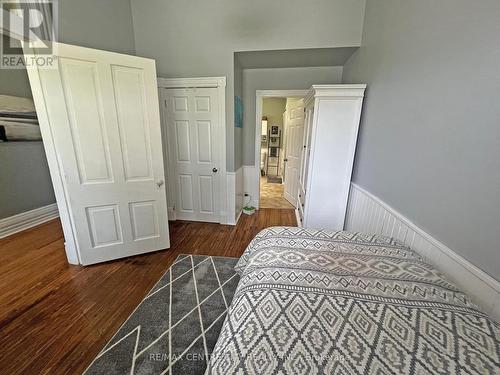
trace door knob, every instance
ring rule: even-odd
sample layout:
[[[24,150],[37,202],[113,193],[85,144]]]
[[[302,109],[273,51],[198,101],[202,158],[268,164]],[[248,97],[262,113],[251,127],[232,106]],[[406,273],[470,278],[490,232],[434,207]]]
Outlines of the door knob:
[[[288,162],[288,158],[286,158],[285,157],[284,162]]]
[[[214,173],[218,172],[218,169],[214,167],[212,170]]]
[[[164,181],[162,180],[158,180],[156,184],[157,184],[158,188],[162,188],[161,187],[164,183]]]

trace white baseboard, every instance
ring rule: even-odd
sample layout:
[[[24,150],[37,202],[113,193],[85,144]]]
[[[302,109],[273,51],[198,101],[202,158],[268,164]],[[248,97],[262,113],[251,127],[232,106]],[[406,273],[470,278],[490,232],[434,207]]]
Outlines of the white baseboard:
[[[459,255],[444,244],[427,233],[401,214],[384,202],[352,182],[345,225],[345,230],[377,234],[381,234],[399,239],[433,264],[444,273],[458,286],[472,298],[482,309],[496,320],[500,322],[500,282]]]
[[[0,238],[3,238],[30,228],[53,219],[59,217],[58,206],[54,203],[43,207],[38,208],[12,216],[0,220]]]

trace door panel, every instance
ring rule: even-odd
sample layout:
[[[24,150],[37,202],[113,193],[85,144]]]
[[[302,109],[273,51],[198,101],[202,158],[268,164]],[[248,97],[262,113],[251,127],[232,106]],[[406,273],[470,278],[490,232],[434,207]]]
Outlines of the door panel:
[[[175,191],[175,209],[177,219],[214,222],[220,222],[220,204],[219,200],[220,180],[218,173],[220,166],[220,148],[225,146],[220,144],[218,133],[226,130],[216,128],[219,121],[218,117],[217,88],[191,88],[189,89],[163,89],[163,103],[165,111],[165,122],[167,137],[169,141],[169,174],[177,184],[170,185]]]
[[[198,147],[198,163],[212,163],[211,152],[211,125],[210,121],[197,121],[197,137],[198,143],[197,141]]]
[[[177,154],[176,154],[178,162],[191,162],[190,155],[191,154],[190,147],[189,121],[175,121],[176,138],[177,142],[176,147]]]
[[[180,195],[179,204],[179,211],[182,213],[193,213],[194,209],[193,194],[193,183],[191,175],[179,175],[179,191]]]
[[[90,207],[86,208],[88,224],[91,234],[92,244],[94,248],[101,247],[113,244],[118,244],[123,243],[122,236],[120,219],[117,205],[110,205],[104,206]]]
[[[297,205],[297,198],[299,183],[298,179],[299,175],[300,161],[304,129],[304,109],[303,98],[293,103],[287,110],[287,126],[286,155],[284,190],[284,196],[295,208]]]
[[[200,204],[200,211],[207,214],[210,214],[214,213],[214,202],[213,198],[214,194],[213,188],[214,182],[213,176],[199,176],[199,182]]]
[[[157,205],[155,201],[144,201],[142,202],[133,202],[129,203],[129,207],[132,224],[133,234],[134,240],[139,240],[157,237],[159,236],[158,220],[156,210]]]
[[[196,112],[210,112],[210,97],[206,96],[195,96],[196,110]]]
[[[32,69],[28,71],[37,109],[48,120],[41,121],[40,126],[47,128],[43,131],[45,148],[55,148],[59,165],[49,164],[51,173],[62,179],[65,195],[58,194],[57,199],[61,210],[67,210],[70,223],[64,225],[66,238],[72,237],[77,249],[80,263],[85,265],[132,255],[169,248],[169,241],[161,135],[155,65],[153,60],[74,46],[58,44],[58,69]]]
[[[67,107],[72,142],[73,142],[78,171],[81,183],[112,182],[112,170],[109,153],[109,142],[103,112],[103,104],[100,95],[101,90],[98,86],[98,80],[96,63],[87,61],[77,61],[60,58],[61,78],[65,100]]]
[[[143,75],[144,73],[141,69],[119,66],[111,66],[113,79],[120,139],[122,147],[122,154],[126,181],[137,180],[152,180],[153,176],[151,166],[151,146],[148,121],[146,111],[145,87]]]

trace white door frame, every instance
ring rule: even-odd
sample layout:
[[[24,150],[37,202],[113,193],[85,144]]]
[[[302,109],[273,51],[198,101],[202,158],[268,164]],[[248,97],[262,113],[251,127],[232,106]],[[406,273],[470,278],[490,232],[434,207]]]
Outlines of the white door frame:
[[[260,207],[260,161],[261,155],[260,148],[261,150],[262,114],[263,99],[275,97],[282,98],[293,97],[300,98],[304,98],[307,94],[309,90],[300,90],[256,90],[256,110],[255,127],[256,131],[255,138],[255,155],[254,164],[255,174],[253,178],[255,186],[257,186],[256,197],[252,197],[258,210]]]
[[[226,224],[235,220],[229,219],[227,209],[228,205],[227,186],[226,153],[226,114],[225,110],[226,92],[226,77],[204,77],[182,78],[164,78],[158,77],[158,89],[187,88],[217,88],[217,92],[219,105],[218,111],[221,124],[223,130],[221,143],[223,146],[221,149],[221,162],[218,175],[219,175],[221,189],[219,193],[220,203],[220,224]],[[173,181],[168,172],[169,160],[169,152],[166,131],[162,131],[162,142],[164,146],[165,162],[165,175],[167,180],[168,194],[173,194],[174,190]],[[164,104],[160,103],[161,118],[163,130],[168,129],[164,123],[166,117],[164,112]],[[175,212],[172,207],[168,207],[169,220],[176,220]],[[158,99],[162,100],[161,92]]]

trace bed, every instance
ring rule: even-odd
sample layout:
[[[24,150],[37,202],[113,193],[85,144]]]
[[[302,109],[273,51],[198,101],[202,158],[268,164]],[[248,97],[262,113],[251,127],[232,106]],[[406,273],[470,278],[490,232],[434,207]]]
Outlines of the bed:
[[[241,279],[210,360],[208,374],[433,374],[500,374],[500,326],[471,303],[470,299],[416,253],[394,239],[381,236],[341,231],[335,232],[286,227],[273,227],[261,232],[253,239],[236,266]]]

